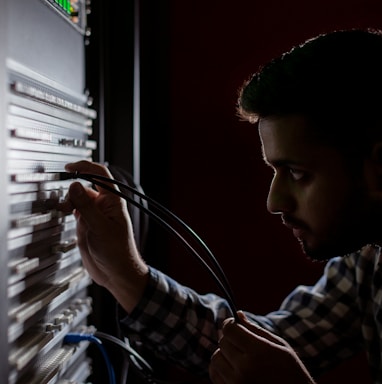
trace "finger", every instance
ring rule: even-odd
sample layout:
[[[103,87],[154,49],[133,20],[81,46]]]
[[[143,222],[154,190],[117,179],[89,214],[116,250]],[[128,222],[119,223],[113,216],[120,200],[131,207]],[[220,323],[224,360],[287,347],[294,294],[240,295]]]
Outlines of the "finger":
[[[250,321],[244,313],[243,311],[238,311],[237,313],[240,320],[240,323],[248,329],[256,334],[256,335],[273,342],[282,346],[286,345],[286,343],[283,339],[261,327],[255,323]]]
[[[86,173],[92,173],[102,175],[107,177],[111,177],[111,174],[107,167],[99,163],[89,161],[85,160],[79,160],[81,161],[71,163],[67,163],[65,166],[65,170],[69,171],[70,172],[74,172],[76,171]]]
[[[227,383],[224,376],[218,371],[217,371],[212,368],[209,371],[209,375],[210,379],[213,384],[227,384]]]
[[[65,213],[69,213],[73,211],[75,208],[70,200],[66,198],[64,201],[57,203],[56,207],[54,208],[58,208],[56,209]]]
[[[213,384],[227,384],[226,378],[227,377],[214,367],[215,366],[210,365],[209,370],[209,375],[210,379]]]
[[[68,213],[72,212],[75,208],[75,207],[72,202],[69,198],[69,191],[65,196],[64,200],[56,203],[54,207],[56,209],[63,212]],[[97,196],[98,192],[93,190],[94,189],[87,189],[87,191],[86,191],[89,196],[94,198]]]
[[[245,352],[248,338],[253,334],[243,325],[238,323],[232,318],[227,318],[223,323],[223,329],[222,327],[223,336],[221,340],[222,341],[225,339],[235,346],[240,353]]]
[[[70,185],[68,193],[68,200],[70,200],[70,204],[80,213],[82,218],[92,230],[92,231],[102,233],[104,230],[105,217],[99,210],[96,206],[93,199],[89,196],[87,192],[83,186],[80,182],[75,182]]]
[[[82,160],[74,163],[69,163],[65,165],[65,170],[68,172],[78,172],[78,173],[98,175],[111,179],[114,179],[111,173],[107,167],[101,164],[95,162],[91,162],[86,160]],[[104,193],[110,193],[110,191],[99,186],[94,182],[96,186],[98,191]],[[103,182],[110,187],[117,190],[120,189],[113,183]]]
[[[209,367],[209,374],[211,381],[215,384],[222,384],[230,382],[230,377],[232,373],[233,369],[232,365],[230,363],[221,352],[218,348],[211,357],[211,361]]]
[[[279,340],[275,338],[268,332],[264,330],[257,325],[250,323],[240,324],[234,321],[234,319],[227,319],[224,324],[222,329],[223,333],[223,337],[233,344],[241,353],[255,353],[259,348],[265,344],[271,344],[284,345]]]
[[[238,356],[243,354],[243,351],[237,347],[235,343],[232,343],[230,339],[224,336],[220,339],[219,344],[220,350],[223,355],[228,362],[234,361]]]

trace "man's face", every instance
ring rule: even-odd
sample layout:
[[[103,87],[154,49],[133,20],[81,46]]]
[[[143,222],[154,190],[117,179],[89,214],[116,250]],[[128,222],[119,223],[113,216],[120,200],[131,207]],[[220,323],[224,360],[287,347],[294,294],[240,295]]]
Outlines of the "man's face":
[[[330,146],[325,146],[308,136],[308,124],[302,116],[289,116],[280,118],[267,118],[259,121],[259,131],[264,159],[274,172],[267,201],[267,208],[271,213],[280,214],[283,222],[300,242],[305,253],[314,259],[321,260],[355,251],[367,243],[375,241],[375,234],[381,232],[378,223],[382,210],[370,199],[364,180],[362,167],[351,171],[342,154]]]

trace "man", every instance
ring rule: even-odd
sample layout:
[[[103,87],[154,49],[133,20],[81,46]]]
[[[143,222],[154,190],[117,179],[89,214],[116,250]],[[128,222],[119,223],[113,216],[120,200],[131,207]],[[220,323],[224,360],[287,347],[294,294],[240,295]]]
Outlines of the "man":
[[[382,210],[382,34],[378,31],[348,30],[329,33],[309,40],[266,65],[247,82],[241,90],[238,107],[240,115],[258,127],[265,162],[274,172],[267,202],[268,211],[280,215],[282,221],[292,232],[308,256],[318,260],[328,260],[324,274],[314,287],[299,286],[287,297],[280,309],[263,317],[239,311],[239,321],[235,321],[226,300],[212,294],[200,295],[146,264],[137,251],[125,203],[120,198],[101,188],[97,191],[86,189],[78,183],[71,184],[63,210],[76,209],[78,241],[85,267],[96,282],[110,291],[127,313],[121,322],[125,332],[138,334],[144,345],[166,358],[177,362],[193,372],[208,373],[214,384],[249,383],[315,383],[313,378],[363,350],[367,350],[371,375],[375,383],[382,383],[381,325],[382,277],[380,258]],[[101,165],[82,161],[66,166],[68,172],[85,172],[110,176],[109,171]]]

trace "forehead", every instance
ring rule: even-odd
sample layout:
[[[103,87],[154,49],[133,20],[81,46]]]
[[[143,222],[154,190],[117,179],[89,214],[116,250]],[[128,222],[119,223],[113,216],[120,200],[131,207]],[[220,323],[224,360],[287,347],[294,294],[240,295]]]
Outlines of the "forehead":
[[[272,163],[281,159],[288,159],[291,161],[298,158],[311,158],[313,154],[316,154],[322,150],[322,143],[320,144],[316,141],[314,141],[312,132],[306,120],[303,116],[295,115],[290,116],[266,118],[259,120],[259,133],[262,146],[263,155],[266,161]]]

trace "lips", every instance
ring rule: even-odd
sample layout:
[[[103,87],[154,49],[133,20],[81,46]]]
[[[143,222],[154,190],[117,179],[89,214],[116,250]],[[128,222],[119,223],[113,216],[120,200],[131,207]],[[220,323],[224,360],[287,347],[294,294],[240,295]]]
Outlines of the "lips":
[[[296,238],[301,238],[303,234],[305,231],[304,227],[300,222],[295,219],[289,218],[283,216],[282,219],[283,224],[289,229],[292,230],[293,234]]]
[[[292,230],[293,234],[296,238],[301,239],[303,237],[303,233],[304,233],[303,229],[299,228],[293,228]]]

